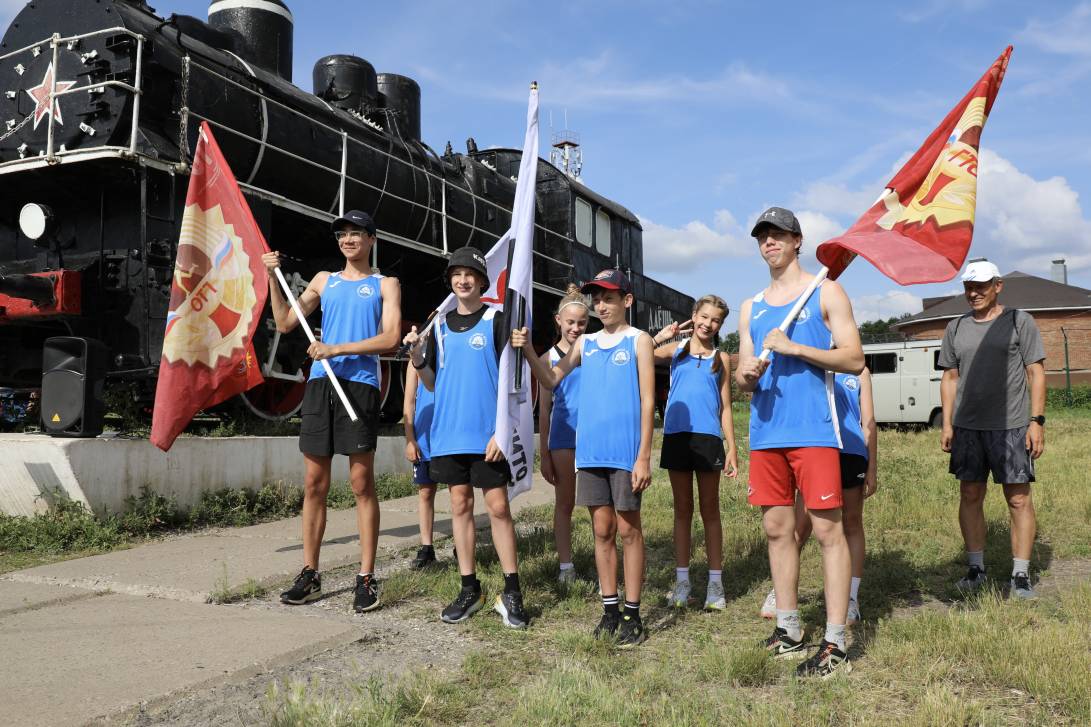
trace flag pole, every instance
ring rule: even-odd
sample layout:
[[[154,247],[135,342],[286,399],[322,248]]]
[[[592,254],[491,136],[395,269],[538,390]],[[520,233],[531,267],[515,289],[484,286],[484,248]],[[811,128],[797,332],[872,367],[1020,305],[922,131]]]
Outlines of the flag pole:
[[[813,279],[782,322],[778,327],[782,332],[786,332],[787,328],[795,321],[803,307],[817,288],[827,277],[829,270],[828,266],[823,266]],[[767,360],[772,353],[770,349],[763,349],[758,359],[763,361]]]
[[[315,343],[316,339],[293,293],[286,280],[280,267],[274,268],[275,275],[297,318],[302,329],[311,343]],[[352,422],[358,421],[358,417],[339,382],[325,358],[318,362],[323,366],[324,371],[345,408]]]

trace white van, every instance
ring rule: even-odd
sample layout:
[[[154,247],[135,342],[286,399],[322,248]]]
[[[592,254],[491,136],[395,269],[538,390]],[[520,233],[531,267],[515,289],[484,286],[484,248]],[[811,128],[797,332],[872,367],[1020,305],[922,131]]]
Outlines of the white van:
[[[872,381],[875,415],[877,423],[918,423],[938,428],[943,424],[940,394],[940,382],[943,371],[938,365],[941,340],[935,339],[864,345],[865,362],[872,375]]]

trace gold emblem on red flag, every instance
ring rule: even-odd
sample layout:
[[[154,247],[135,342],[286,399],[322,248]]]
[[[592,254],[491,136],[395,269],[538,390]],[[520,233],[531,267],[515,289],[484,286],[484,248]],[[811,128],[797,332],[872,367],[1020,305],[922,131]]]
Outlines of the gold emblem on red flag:
[[[162,354],[168,362],[202,363],[214,369],[222,358],[231,358],[233,353],[244,346],[257,300],[250,264],[242,239],[224,219],[221,207],[217,205],[208,210],[202,210],[198,204],[191,204],[184,212]]]

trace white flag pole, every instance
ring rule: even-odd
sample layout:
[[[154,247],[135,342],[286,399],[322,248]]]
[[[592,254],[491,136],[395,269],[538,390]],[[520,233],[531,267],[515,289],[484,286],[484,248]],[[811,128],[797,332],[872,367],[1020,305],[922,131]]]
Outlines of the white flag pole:
[[[280,267],[274,269],[275,275],[297,318],[302,329],[311,343],[315,343],[316,339],[293,293],[286,280]],[[359,420],[357,415],[330,366],[328,360],[324,359],[319,362],[323,367],[325,373],[332,383],[333,387],[345,408],[352,422]]]
[[[783,321],[778,327],[783,333],[795,321],[803,307],[817,288],[826,278],[829,271],[829,267],[823,266],[796,302]],[[771,354],[770,349],[763,349],[758,360],[766,361]]]

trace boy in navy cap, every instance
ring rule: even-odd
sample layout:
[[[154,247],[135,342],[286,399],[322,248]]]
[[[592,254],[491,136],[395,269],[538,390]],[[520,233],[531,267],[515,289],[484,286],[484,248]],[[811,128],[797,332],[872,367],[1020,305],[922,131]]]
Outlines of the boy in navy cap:
[[[632,648],[646,639],[639,611],[645,558],[640,512],[642,492],[651,484],[651,453],[654,401],[654,366],[652,337],[626,323],[626,310],[634,303],[629,280],[618,270],[603,270],[581,290],[592,295],[593,307],[603,323],[603,330],[580,336],[564,358],[551,368],[534,353],[527,328],[512,331],[512,346],[523,348],[540,385],[553,390],[577,365],[582,367],[576,438],[577,504],[589,507],[595,539],[595,555],[604,613],[594,632],[597,637],[615,638],[620,648]],[[625,591],[624,612],[619,611],[616,537],[621,534]]]
[[[332,223],[332,233],[346,262],[342,272],[317,272],[297,301],[304,317],[322,306],[322,341],[311,344],[307,353],[314,360],[301,407],[300,449],[306,462],[302,519],[304,567],[291,588],[280,595],[282,603],[298,605],[320,598],[319,552],[326,524],[326,500],[329,490],[333,454],[349,456],[350,481],[356,500],[361,552],[361,569],[355,583],[354,611],[371,611],[379,606],[374,566],[379,526],[379,507],[374,485],[374,456],[377,440],[380,380],[379,354],[397,346],[401,324],[399,280],[373,272],[368,258],[376,241],[375,224],[367,213],[353,209]],[[273,275],[269,274],[270,302],[278,331],[284,334],[300,324]],[[352,423],[319,362],[327,360],[359,418]],[[270,273],[279,266],[279,252],[269,252],[261,258]]]

